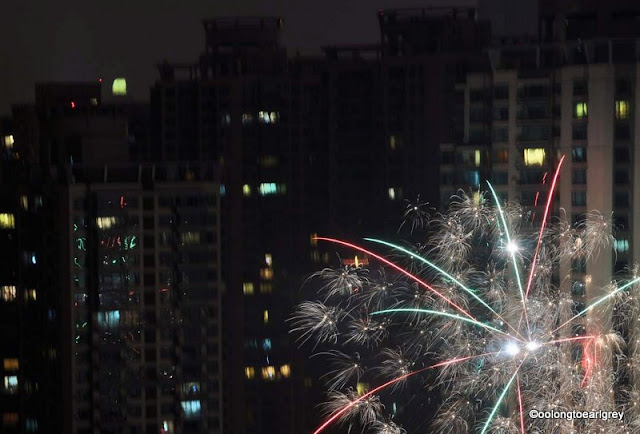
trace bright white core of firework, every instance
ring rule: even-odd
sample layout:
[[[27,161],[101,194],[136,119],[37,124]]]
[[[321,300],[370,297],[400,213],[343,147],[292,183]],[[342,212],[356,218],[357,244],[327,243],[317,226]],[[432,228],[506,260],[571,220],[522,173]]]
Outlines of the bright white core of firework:
[[[526,343],[525,347],[527,351],[532,352],[536,351],[538,349],[542,346],[539,342],[534,341],[530,341]]]
[[[507,343],[503,351],[512,356],[515,356],[519,354],[521,350],[519,345],[517,343],[513,342],[508,342],[510,343]]]
[[[509,242],[506,246],[507,251],[510,253],[515,253],[519,251],[519,247],[516,243],[512,242]]]

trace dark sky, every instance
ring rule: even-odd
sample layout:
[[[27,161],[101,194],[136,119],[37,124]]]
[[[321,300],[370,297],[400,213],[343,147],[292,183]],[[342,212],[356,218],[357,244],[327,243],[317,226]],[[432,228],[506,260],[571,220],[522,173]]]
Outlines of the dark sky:
[[[219,16],[252,15],[282,16],[284,20],[283,42],[291,54],[298,50],[304,53],[319,52],[319,46],[334,43],[378,42],[378,33],[376,11],[381,8],[424,6],[464,5],[475,4],[475,0],[209,0],[20,0],[3,2],[0,30],[0,115],[9,113],[11,103],[34,101],[34,82],[51,81],[95,80],[101,77],[109,84],[114,77],[123,76],[127,78],[130,94],[137,100],[148,100],[149,88],[156,78],[154,64],[164,59],[171,61],[194,61],[204,46],[201,19]]]

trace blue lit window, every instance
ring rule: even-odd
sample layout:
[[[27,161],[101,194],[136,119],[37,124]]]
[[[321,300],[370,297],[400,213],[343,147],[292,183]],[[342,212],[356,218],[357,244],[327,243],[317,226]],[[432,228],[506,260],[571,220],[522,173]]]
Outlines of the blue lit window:
[[[464,183],[469,185],[475,188],[479,187],[480,183],[480,176],[479,171],[468,171],[464,173]]]
[[[197,418],[200,414],[201,408],[201,404],[200,400],[193,400],[189,401],[182,401],[181,404],[186,419],[193,419]]]
[[[262,345],[264,351],[268,351],[272,349],[272,343],[270,338],[267,338],[263,340]]]
[[[118,327],[120,319],[120,313],[117,309],[116,311],[106,311],[97,313],[97,319],[99,327],[108,328],[113,328]]]
[[[224,184],[221,184],[220,186],[219,193],[220,191],[220,196],[225,196],[226,194],[226,188]]]
[[[629,248],[629,241],[626,239],[620,239],[616,240],[615,245],[616,251],[620,253],[624,253],[628,252]]]
[[[38,421],[35,419],[26,419],[26,431],[29,432],[37,432],[38,430]]]

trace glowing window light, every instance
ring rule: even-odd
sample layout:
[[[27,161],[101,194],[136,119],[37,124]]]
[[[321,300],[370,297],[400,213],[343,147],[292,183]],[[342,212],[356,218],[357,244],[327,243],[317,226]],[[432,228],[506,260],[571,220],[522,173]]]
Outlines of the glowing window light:
[[[629,248],[629,240],[625,239],[617,239],[615,243],[616,251],[620,253],[623,253],[628,252]]]
[[[545,164],[545,158],[546,154],[544,148],[525,148],[524,151],[524,161],[526,166],[541,166]]]
[[[251,193],[251,189],[249,185],[248,184],[244,184],[243,187],[243,195],[249,197]]]
[[[253,115],[250,113],[243,113],[242,116],[242,124],[245,125],[253,123]]]
[[[18,358],[7,358],[3,359],[3,367],[5,371],[17,371],[19,368],[19,362]]]
[[[621,120],[628,119],[629,115],[629,101],[619,100],[615,102],[615,113],[616,119]]]
[[[110,217],[97,217],[96,219],[96,223],[99,229],[108,229],[115,225],[117,221],[116,217],[112,216],[108,216]]]
[[[37,294],[35,289],[29,289],[25,291],[25,300],[30,301],[36,301],[37,299]]]
[[[260,283],[259,288],[260,293],[263,294],[270,294],[273,292],[273,288],[272,284],[268,283]]]
[[[264,268],[260,270],[260,275],[262,279],[267,280],[272,280],[273,278],[273,269],[269,268]]]
[[[575,117],[580,119],[581,118],[587,117],[588,112],[587,103],[585,102],[579,102],[575,104]]]
[[[390,187],[389,189],[388,187],[388,193],[389,199],[394,200],[396,197],[395,188]]]
[[[199,244],[201,239],[200,236],[200,232],[186,232],[181,234],[181,241],[183,245],[188,245]]]
[[[318,234],[317,233],[314,233],[310,234],[310,245],[313,247],[317,246],[318,243],[316,237],[317,239]]]
[[[278,187],[276,183],[271,182],[269,183],[261,183],[259,187],[259,194],[262,196],[277,194],[278,192]]]
[[[269,116],[271,124],[272,123],[274,123],[278,121],[279,119],[279,112],[270,112]]]
[[[480,167],[481,163],[481,151],[479,150],[475,150],[474,157],[474,161],[475,167]]]
[[[12,301],[16,299],[16,287],[13,285],[5,285],[1,287],[2,295],[2,299],[5,301]]]
[[[160,433],[163,434],[174,434],[174,421],[164,420],[161,427]]]
[[[247,379],[251,379],[255,378],[255,368],[253,367],[245,367],[245,376]]]
[[[103,328],[115,328],[119,326],[120,320],[120,312],[117,310],[113,311],[105,311],[97,313],[97,321],[99,326]]]
[[[395,150],[397,145],[396,140],[396,139],[395,135],[391,135],[389,139],[389,143],[390,147],[391,150]]]
[[[8,426],[12,426],[17,425],[19,421],[19,417],[18,413],[12,412],[8,412],[10,413],[3,413],[2,424]]]
[[[112,94],[114,95],[123,96],[127,95],[127,83],[125,78],[117,78],[113,81],[112,88]]]
[[[263,320],[264,324],[268,324],[269,320],[269,312],[268,310],[264,310],[263,313]]]
[[[270,351],[272,348],[272,342],[270,338],[265,338],[267,339],[263,339],[262,343],[262,347],[264,351]]]
[[[15,228],[15,218],[13,214],[9,213],[0,213],[0,229],[11,229]]]
[[[272,265],[272,254],[268,253],[266,254],[265,255],[265,263],[269,266],[271,267]]]
[[[8,136],[4,136],[4,146],[8,149],[12,149],[15,142],[14,141],[14,136],[12,135],[6,135]]]
[[[189,401],[181,401],[181,406],[187,419],[194,419],[198,417],[200,413],[201,409],[201,404],[200,400],[193,400]]]
[[[358,395],[364,395],[367,391],[369,388],[369,384],[367,383],[362,382],[358,382],[356,388]]]
[[[253,295],[254,293],[254,284],[251,282],[244,282],[243,285],[243,294],[246,295]]]
[[[223,184],[221,184],[219,190],[220,196],[225,196],[226,194],[226,186]]]
[[[28,211],[28,196],[21,196],[20,201],[21,206],[23,210]]]
[[[289,365],[287,364],[280,366],[280,373],[283,378],[289,378],[291,374],[291,369]]]
[[[266,380],[271,380],[269,381],[275,380],[276,372],[276,371],[274,366],[267,366],[262,368],[262,378]]]
[[[183,383],[181,386],[181,391],[183,395],[193,395],[198,393],[200,389],[200,383],[198,382],[186,382],[188,383]]]
[[[18,377],[15,375],[4,376],[4,390],[6,393],[13,394],[17,392],[18,390]]]
[[[97,106],[98,105],[98,101],[97,98],[91,98],[90,100],[90,104],[93,106]]]

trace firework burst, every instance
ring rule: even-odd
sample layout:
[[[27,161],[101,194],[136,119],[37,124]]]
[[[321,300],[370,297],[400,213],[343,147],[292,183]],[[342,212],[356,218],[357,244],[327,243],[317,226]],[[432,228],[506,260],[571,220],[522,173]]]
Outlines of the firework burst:
[[[550,218],[551,207],[562,159],[550,185],[543,217],[535,227],[518,204],[501,204],[490,183],[487,193],[457,193],[447,214],[428,216],[422,203],[408,204],[405,217],[412,233],[424,228],[424,236],[418,247],[396,245],[388,241],[366,238],[367,247],[335,239],[317,238],[357,252],[380,266],[376,273],[350,265],[318,272],[308,282],[315,283],[323,301],[303,302],[292,317],[292,330],[303,344],[309,342],[334,366],[325,377],[329,393],[325,407],[327,418],[314,434],[340,423],[364,433],[406,433],[402,418],[419,419],[424,407],[414,399],[418,392],[443,395],[434,416],[413,425],[424,431],[429,423],[433,432],[452,434],[475,433],[640,433],[640,391],[635,387],[640,378],[640,302],[638,268],[629,270],[627,279],[603,281],[605,277],[586,275],[579,264],[589,263],[595,274],[615,244],[611,221],[597,212],[589,212],[582,221],[572,225],[560,217]],[[530,417],[530,411],[625,411],[625,419],[547,419]],[[396,411],[396,402],[402,402],[403,411]]]

